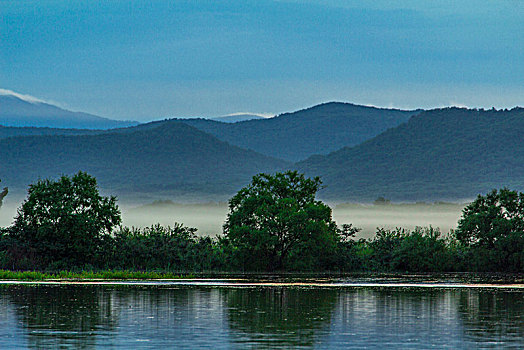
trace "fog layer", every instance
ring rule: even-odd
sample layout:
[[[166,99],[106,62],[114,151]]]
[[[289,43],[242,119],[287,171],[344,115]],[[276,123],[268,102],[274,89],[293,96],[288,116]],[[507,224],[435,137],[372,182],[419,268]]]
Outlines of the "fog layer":
[[[345,223],[351,223],[362,230],[357,237],[369,238],[375,233],[377,227],[391,228],[400,227],[411,229],[417,226],[431,226],[440,228],[442,232],[446,233],[455,228],[464,205],[447,203],[433,204],[419,204],[362,205],[358,204],[343,204],[332,206],[334,219],[339,226]],[[227,203],[189,204],[178,204],[167,201],[133,208],[122,208],[124,225],[142,227],[158,223],[165,225],[171,225],[175,222],[180,222],[188,226],[197,227],[200,235],[215,235],[222,232],[222,227],[228,212]]]
[[[441,203],[437,204],[412,204],[364,205],[358,204],[346,204],[332,205],[333,211],[333,217],[337,224],[351,223],[362,230],[356,237],[368,238],[373,236],[377,227],[381,227],[393,229],[397,227],[412,229],[417,226],[431,226],[440,228],[442,232],[446,233],[455,228],[460,217],[464,204]],[[222,232],[222,226],[227,216],[228,209],[226,203],[184,204],[175,203],[170,201],[157,201],[150,204],[141,206],[133,206],[121,205],[123,224],[125,226],[145,227],[155,224],[172,225],[176,222],[192,227],[197,227],[199,235],[209,235],[214,236]],[[21,204],[17,201],[6,200],[0,210],[0,227],[5,227],[11,224],[16,213],[16,209]]]

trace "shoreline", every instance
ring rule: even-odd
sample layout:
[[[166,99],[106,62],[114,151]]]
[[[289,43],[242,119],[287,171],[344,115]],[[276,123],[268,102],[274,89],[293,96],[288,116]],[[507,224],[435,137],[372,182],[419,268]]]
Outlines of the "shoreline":
[[[503,289],[524,290],[524,275],[516,273],[473,273],[469,272],[453,273],[418,273],[384,272],[339,273],[335,272],[301,273],[286,272],[278,273],[203,272],[195,273],[115,270],[89,271],[74,272],[70,271],[45,272],[33,271],[20,271],[0,270],[0,286],[13,285],[108,285],[194,287],[270,288],[274,287],[319,288],[402,288],[468,289],[490,288]]]
[[[141,286],[174,287],[228,288],[316,288],[359,289],[433,289],[438,290],[442,289],[446,290],[459,289],[484,289],[513,290],[524,291],[524,283],[506,284],[484,283],[421,283],[414,282],[410,283],[386,283],[332,282],[317,283],[301,282],[257,282],[239,281],[227,279],[223,280],[185,279],[178,280],[174,279],[165,279],[163,280],[45,280],[41,281],[13,280],[0,280],[0,286],[7,286],[11,285],[22,286],[32,286],[36,285],[43,286]]]

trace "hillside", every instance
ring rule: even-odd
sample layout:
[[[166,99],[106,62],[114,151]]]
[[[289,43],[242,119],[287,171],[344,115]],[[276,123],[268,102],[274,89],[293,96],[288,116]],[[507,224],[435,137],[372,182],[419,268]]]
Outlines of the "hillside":
[[[18,136],[29,136],[52,135],[77,135],[96,134],[105,132],[102,130],[80,129],[65,129],[59,128],[37,127],[8,127],[0,125],[0,139],[2,138]]]
[[[138,124],[137,122],[112,120],[86,113],[69,111],[48,103],[43,102],[35,99],[25,99],[20,95],[15,93],[9,94],[4,89],[0,95],[0,125],[6,126],[25,127],[73,128],[86,129],[106,129],[129,126]]]
[[[263,171],[272,172],[286,167],[287,163],[257,153],[232,146],[194,128],[181,123],[171,123],[147,130],[124,133],[106,133],[98,135],[66,136],[33,136],[5,138],[0,140],[1,157],[0,176],[2,183],[11,188],[24,188],[39,178],[55,177],[61,174],[72,174],[82,169],[97,177],[102,188],[107,189],[116,194],[155,194],[196,197],[200,195],[207,195],[223,199],[248,182],[253,174]]]
[[[299,161],[315,154],[327,154],[343,147],[356,145],[406,121],[416,112],[360,106],[347,103],[337,103],[333,102],[319,105],[292,113],[282,114],[273,118],[252,120],[233,123],[224,123],[203,119],[184,119],[183,122],[215,136],[219,139],[240,147],[250,149],[266,155],[292,161]]]
[[[302,160],[314,154],[326,154],[344,147],[358,144],[374,136],[387,129],[406,121],[414,112],[360,106],[344,103],[328,103],[292,113],[283,114],[273,118],[264,118],[235,122],[231,120],[221,121],[200,118],[192,119],[170,119],[135,125],[119,127],[108,131],[122,133],[148,130],[164,125],[184,123],[212,135],[221,140],[245,149],[250,149],[268,156],[293,161]],[[15,136],[34,135],[77,135],[103,133],[104,131],[99,130],[52,128],[16,127],[0,127],[0,138]]]
[[[320,196],[334,200],[372,200],[381,195],[394,200],[455,199],[470,198],[496,187],[507,186],[524,191],[524,109],[518,108],[509,111],[481,110],[473,110],[454,108],[444,108],[425,112],[411,118],[409,122],[389,130],[374,138],[352,148],[347,147],[326,156],[315,156],[297,164],[297,168],[311,175],[322,175],[326,187]]]

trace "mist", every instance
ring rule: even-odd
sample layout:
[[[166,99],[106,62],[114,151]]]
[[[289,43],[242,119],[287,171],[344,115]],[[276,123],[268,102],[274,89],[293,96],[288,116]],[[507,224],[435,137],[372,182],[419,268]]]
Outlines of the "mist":
[[[369,238],[374,236],[377,227],[392,229],[398,227],[413,229],[417,226],[431,226],[440,229],[442,233],[448,233],[451,229],[455,229],[463,208],[465,204],[447,203],[418,203],[414,204],[397,204],[379,205],[347,204],[331,205],[333,212],[333,217],[339,226],[345,223],[351,223],[362,230],[356,238]],[[123,225],[139,227],[149,226],[158,223],[165,225],[172,225],[176,222],[183,223],[184,225],[197,228],[199,235],[209,235],[213,236],[222,233],[222,226],[226,219],[228,211],[227,203],[180,204],[169,201],[157,201],[147,205],[135,207],[122,207]]]
[[[3,204],[0,208],[0,227],[6,227],[11,225],[17,212],[17,209],[20,203],[7,200],[7,198],[5,198]]]
[[[411,230],[418,226],[439,228],[442,233],[446,234],[457,227],[457,223],[460,217],[465,204],[445,203],[437,203],[433,204],[425,203],[411,203],[409,204],[369,205],[357,204],[342,204],[338,205],[333,208],[333,217],[337,224],[351,223],[356,227],[362,230],[357,234],[357,238],[369,238],[374,236],[377,228],[393,229],[397,227],[405,228]]]
[[[339,226],[345,223],[350,223],[361,229],[356,238],[371,238],[375,234],[377,227],[391,229],[398,227],[413,229],[417,226],[431,226],[440,229],[442,233],[448,233],[451,229],[455,229],[465,204],[455,203],[424,203],[373,205],[349,203],[345,204],[330,205],[333,210],[333,218]],[[199,229],[198,234],[202,236],[208,235],[215,236],[222,233],[222,227],[226,219],[228,211],[227,203],[223,202],[218,203],[214,202],[193,204],[184,204],[171,201],[155,201],[149,204],[139,206],[126,204],[120,205],[123,226],[145,227],[157,224],[173,226],[175,222]],[[0,227],[6,227],[11,225],[21,201],[11,199],[7,197],[0,209]]]
[[[175,222],[184,224],[185,226],[198,228],[198,235],[206,235],[215,236],[222,232],[222,226],[226,218],[228,210],[227,203],[215,203],[187,204],[175,203],[171,201],[154,201],[153,203],[136,207],[131,207],[121,206],[123,226],[145,227],[157,224],[173,226]]]

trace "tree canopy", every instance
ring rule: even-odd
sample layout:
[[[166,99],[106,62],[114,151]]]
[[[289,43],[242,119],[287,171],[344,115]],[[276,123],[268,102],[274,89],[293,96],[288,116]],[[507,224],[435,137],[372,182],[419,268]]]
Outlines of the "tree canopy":
[[[468,264],[473,270],[482,271],[509,271],[522,272],[524,268],[524,194],[504,188],[500,190],[493,190],[484,196],[480,195],[464,209],[455,234],[458,241],[466,248]]]
[[[524,194],[504,188],[499,191],[493,190],[485,196],[479,195],[474,201],[464,208],[462,217],[459,221],[456,233],[457,239],[462,243],[466,245],[477,245],[490,247],[494,245],[496,241],[507,236],[511,233],[524,233]]]
[[[12,235],[17,238],[38,256],[46,262],[55,261],[61,261],[71,266],[89,263],[97,249],[102,235],[111,232],[113,228],[121,222],[120,212],[117,206],[115,197],[103,197],[99,194],[96,179],[84,172],[80,172],[71,177],[63,176],[56,181],[48,180],[40,180],[29,186],[27,198],[19,209],[13,225],[10,229]]]
[[[332,219],[331,208],[314,198],[321,185],[320,177],[308,178],[296,171],[288,171],[274,175],[260,174],[253,177],[251,184],[241,189],[229,202],[229,212],[224,228],[225,237],[230,241],[241,268],[249,270],[311,269],[326,263],[325,258],[333,252],[339,239],[336,223]]]

